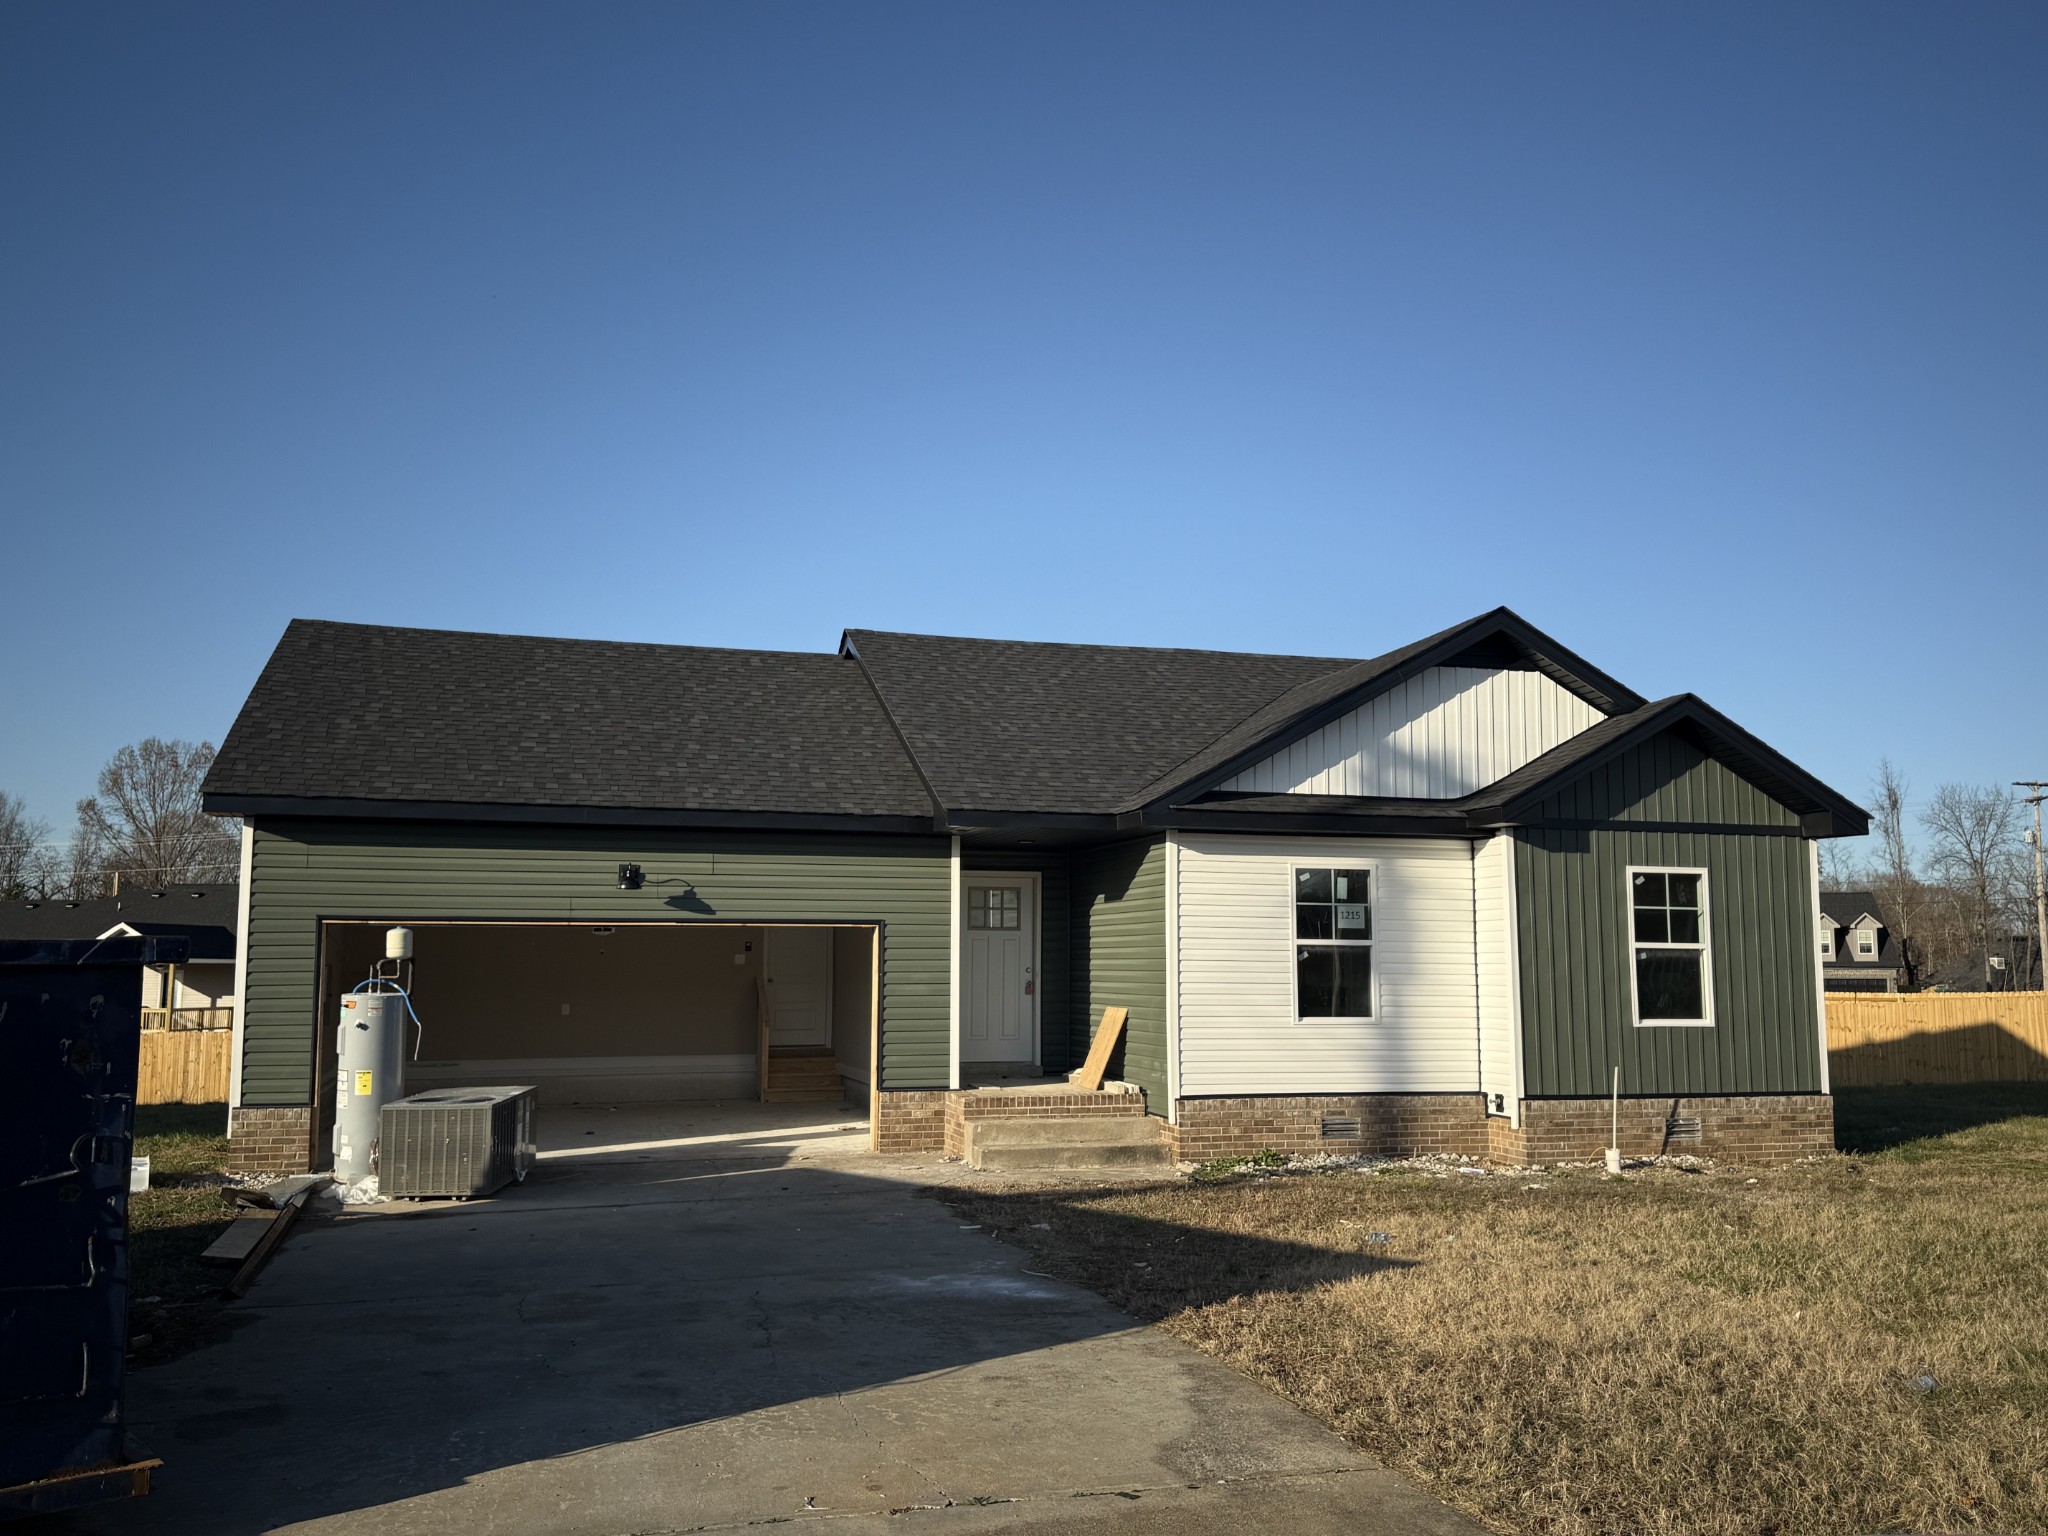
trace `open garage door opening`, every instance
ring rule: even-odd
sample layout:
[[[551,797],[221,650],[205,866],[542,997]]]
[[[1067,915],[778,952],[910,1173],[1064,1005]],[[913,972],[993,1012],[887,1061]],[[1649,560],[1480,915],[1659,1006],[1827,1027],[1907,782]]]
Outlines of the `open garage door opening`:
[[[848,1118],[869,1116],[877,1010],[877,930],[871,925],[733,925],[700,923],[442,922],[395,918],[322,922],[321,1145],[331,1125],[334,1035],[341,997],[365,978],[383,951],[384,930],[399,923],[414,930],[412,998],[421,1026],[407,1032],[405,1089],[530,1084],[538,1086],[543,1106],[618,1106],[716,1102],[760,1104],[769,1116],[777,1105],[842,1106]]]

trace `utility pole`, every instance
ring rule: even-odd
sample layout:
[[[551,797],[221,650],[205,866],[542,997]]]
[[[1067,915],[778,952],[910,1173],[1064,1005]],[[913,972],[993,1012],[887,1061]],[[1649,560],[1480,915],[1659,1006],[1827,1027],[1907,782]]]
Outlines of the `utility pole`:
[[[2038,952],[2041,956],[2044,989],[2048,989],[2048,891],[2044,891],[2042,824],[2042,803],[2048,796],[2048,781],[2015,781],[2015,786],[2029,789],[2032,793],[2023,801],[2034,809],[2034,823],[2030,836],[2034,859],[2034,886]]]

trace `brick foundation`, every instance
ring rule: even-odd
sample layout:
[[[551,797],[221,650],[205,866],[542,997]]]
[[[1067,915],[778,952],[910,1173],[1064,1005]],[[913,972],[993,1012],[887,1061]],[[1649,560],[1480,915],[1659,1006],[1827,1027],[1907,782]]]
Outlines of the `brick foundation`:
[[[1433,1153],[1485,1156],[1489,1151],[1488,1124],[1481,1095],[1475,1094],[1286,1096],[1180,1100],[1172,1135],[1177,1161],[1201,1163],[1228,1157],[1248,1156],[1269,1149],[1279,1153],[1401,1157]],[[1357,1136],[1324,1137],[1324,1118],[1354,1117],[1361,1123]]]
[[[1074,1118],[1145,1115],[1147,1107],[1141,1091],[1113,1088],[1091,1093],[1068,1090],[1056,1084],[1003,1090],[887,1090],[878,1095],[872,1139],[873,1150],[885,1153],[936,1153],[953,1157],[965,1156],[968,1123],[979,1119]]]
[[[311,1171],[313,1109],[309,1106],[290,1107],[232,1107],[229,1114],[229,1165],[236,1172],[288,1175]]]
[[[1280,1096],[1181,1100],[1172,1134],[1177,1161],[1198,1163],[1271,1151],[1288,1154],[1403,1157],[1430,1154],[1464,1155],[1512,1164],[1597,1160],[1610,1142],[1610,1102],[1601,1099],[1523,1100],[1521,1128],[1486,1114],[1479,1094]],[[1823,1094],[1780,1096],[1622,1099],[1619,1146],[1628,1158],[1688,1151],[1723,1161],[1761,1164],[1783,1162],[1833,1150],[1832,1100]],[[1324,1136],[1325,1120],[1354,1117],[1360,1124],[1355,1135]],[[1698,1139],[1670,1139],[1672,1120],[1698,1120]]]
[[[943,1153],[946,1137],[946,1092],[927,1090],[883,1090],[875,1096],[871,1134],[871,1149],[880,1153]]]
[[[1692,1152],[1721,1161],[1760,1164],[1782,1163],[1834,1150],[1833,1105],[1828,1095],[1766,1095],[1738,1097],[1623,1098],[1620,1102],[1619,1147],[1626,1158]],[[1493,1158],[1502,1162],[1541,1163],[1600,1158],[1610,1141],[1610,1103],[1600,1099],[1536,1100],[1522,1101],[1522,1125],[1518,1130],[1499,1118],[1491,1122]],[[1698,1120],[1698,1139],[1673,1139],[1667,1134],[1672,1120]]]

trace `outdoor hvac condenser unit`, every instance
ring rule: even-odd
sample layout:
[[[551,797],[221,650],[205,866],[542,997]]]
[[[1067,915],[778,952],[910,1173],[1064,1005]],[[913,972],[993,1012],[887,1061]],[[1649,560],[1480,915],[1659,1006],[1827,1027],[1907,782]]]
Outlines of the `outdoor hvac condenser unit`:
[[[439,1088],[383,1105],[380,1128],[379,1191],[386,1196],[468,1198],[489,1194],[508,1183],[523,1180],[535,1160],[537,1133],[537,1088],[527,1087]]]

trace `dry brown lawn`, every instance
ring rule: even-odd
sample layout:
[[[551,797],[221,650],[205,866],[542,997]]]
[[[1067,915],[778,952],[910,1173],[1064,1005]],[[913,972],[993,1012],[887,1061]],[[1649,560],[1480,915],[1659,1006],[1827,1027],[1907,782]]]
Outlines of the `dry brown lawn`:
[[[2032,1090],[1930,1116],[1925,1096],[1843,1104],[1844,1143],[1881,1149],[1776,1170],[1646,1171],[1611,1180],[1596,1170],[1515,1176],[1313,1173],[1093,1189],[950,1189],[939,1196],[1031,1253],[1034,1266],[1072,1279],[1269,1385],[1378,1458],[1500,1531],[1558,1535],[2048,1531],[2048,1091]]]

